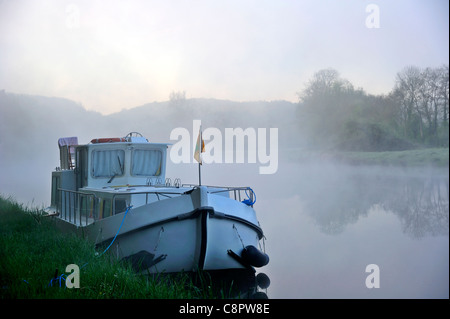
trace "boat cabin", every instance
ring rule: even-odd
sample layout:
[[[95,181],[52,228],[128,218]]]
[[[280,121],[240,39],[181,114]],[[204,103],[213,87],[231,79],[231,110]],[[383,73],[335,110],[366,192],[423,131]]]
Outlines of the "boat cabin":
[[[102,197],[108,197],[109,192],[120,188],[138,186],[164,185],[165,180],[167,149],[169,144],[161,143],[151,143],[144,137],[138,133],[134,137],[131,133],[123,138],[100,138],[91,140],[90,144],[78,145],[77,137],[59,138],[58,143],[60,151],[60,165],[52,173],[51,206],[60,211],[64,211],[64,205],[75,205],[66,202],[73,196],[73,200],[79,202],[80,194],[84,198],[87,206],[89,201],[97,201]],[[123,210],[126,206],[125,199],[118,203],[111,203],[110,199],[106,198],[104,203],[100,200],[100,205],[108,206],[97,212],[97,215],[105,217]],[[91,196],[91,200],[86,199]]]

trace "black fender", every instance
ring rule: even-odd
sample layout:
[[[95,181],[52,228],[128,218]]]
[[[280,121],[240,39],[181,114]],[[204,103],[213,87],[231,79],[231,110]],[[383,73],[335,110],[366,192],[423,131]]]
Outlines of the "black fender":
[[[242,250],[241,257],[245,262],[255,267],[262,267],[268,264],[269,262],[269,256],[266,254],[257,249],[256,247],[252,245],[248,245]]]
[[[256,277],[256,281],[258,286],[263,289],[267,289],[270,285],[270,278],[264,273],[259,273]]]

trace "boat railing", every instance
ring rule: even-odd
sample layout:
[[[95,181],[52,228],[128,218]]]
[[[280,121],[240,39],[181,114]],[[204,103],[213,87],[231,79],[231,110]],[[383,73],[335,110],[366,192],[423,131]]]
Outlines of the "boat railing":
[[[215,194],[224,193],[228,192],[229,197],[241,202],[243,201],[247,201],[252,207],[255,202],[256,198],[255,199],[254,191],[249,187],[216,187],[220,189],[210,191],[210,193]]]
[[[152,202],[159,201],[163,199],[171,198],[173,197],[182,195],[184,193],[176,192],[169,192],[165,191],[161,192],[155,191],[141,191],[143,192],[121,193],[113,194],[111,201],[112,207],[112,211],[118,213],[122,212],[121,208],[123,208],[123,211],[131,204],[127,202],[119,206],[118,203],[121,198],[124,200],[129,200],[129,195],[133,195],[134,199],[132,200],[137,203],[137,199],[135,195],[141,195],[142,200],[139,201],[139,205],[145,205]]]
[[[60,188],[58,191],[58,200],[56,206],[59,217],[67,221],[80,226],[85,226],[103,218],[123,212],[131,204],[138,206],[182,195],[187,192],[155,191],[134,191],[130,193],[122,192],[114,194],[110,197],[100,197],[93,193],[70,190]],[[253,190],[249,187],[234,187],[212,186],[208,186],[208,193],[222,195],[253,207],[256,199]],[[198,185],[183,184],[182,187],[198,187]],[[105,207],[107,206],[110,208],[107,214]],[[131,195],[133,196],[133,203],[130,203]]]
[[[254,192],[250,187],[234,187],[222,186],[218,186],[204,185],[208,188],[208,192],[212,194],[219,194],[228,193],[226,196],[237,201],[249,200],[249,203],[254,203],[256,199]],[[183,184],[182,187],[197,187],[200,185],[192,184]]]
[[[59,199],[56,208],[60,218],[77,225],[84,226],[89,224],[93,222],[96,218],[97,207],[98,203],[98,199],[96,195],[92,193],[86,193],[72,190],[62,189],[58,189],[59,193]]]
[[[60,189],[56,206],[57,212],[60,218],[77,225],[85,226],[105,217],[103,210],[105,206],[111,207],[111,214],[117,214],[123,212],[130,204],[130,194],[134,197],[133,202],[137,202],[141,205],[184,194],[179,192],[157,191],[147,191],[127,193],[120,193],[114,194],[110,197],[100,197],[93,193],[89,193],[64,189]],[[142,195],[140,200],[134,195]]]
[[[247,203],[251,203],[251,207],[255,203],[256,197],[254,192],[249,186],[243,187],[236,187],[204,185],[209,189],[208,191],[213,194],[218,194],[227,193],[228,197],[240,202],[247,199]],[[191,184],[181,183],[181,178],[175,178],[172,184],[171,178],[166,178],[164,183],[158,178],[159,183],[151,183],[147,182],[147,185],[151,185],[154,187],[175,188],[186,187],[195,188],[201,186],[197,184]]]

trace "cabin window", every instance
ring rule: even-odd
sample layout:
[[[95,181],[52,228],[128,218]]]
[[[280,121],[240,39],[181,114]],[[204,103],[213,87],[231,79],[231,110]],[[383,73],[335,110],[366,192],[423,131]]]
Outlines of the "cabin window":
[[[137,176],[159,176],[161,173],[161,169],[162,155],[161,151],[157,150],[143,150],[137,149],[133,151],[132,170],[132,175]]]
[[[90,218],[94,218],[94,220],[98,220],[98,214],[94,200],[93,196],[88,194],[84,194],[80,193],[80,197],[81,209],[80,214],[83,216],[89,216]]]
[[[106,177],[119,176],[123,175],[124,171],[124,160],[125,154],[123,150],[104,150],[100,151],[92,151],[92,175],[95,177]]]
[[[116,197],[114,204],[114,214],[118,214],[122,212],[126,211],[127,206],[126,204],[126,200],[124,199],[117,199]]]
[[[52,180],[51,197],[51,203],[53,206],[57,206],[58,203],[59,205],[59,196],[58,189],[60,186],[60,177],[58,176],[52,176]]]
[[[105,199],[104,198],[102,207],[101,218],[111,217],[111,200],[109,199]]]
[[[77,147],[76,152],[76,168],[75,172],[77,176],[76,179],[76,187],[77,189],[88,185],[88,169],[87,162],[88,164],[87,155],[87,148],[83,147]]]

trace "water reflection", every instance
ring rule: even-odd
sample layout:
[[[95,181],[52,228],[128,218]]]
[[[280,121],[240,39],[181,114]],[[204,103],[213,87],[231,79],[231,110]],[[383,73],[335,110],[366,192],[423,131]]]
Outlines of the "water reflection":
[[[273,280],[270,290],[269,298],[449,298],[449,180],[448,169],[410,169],[375,167],[359,167],[313,164],[309,165],[287,164],[280,167],[280,174],[272,179],[271,183],[261,184],[255,190],[260,197],[256,207],[267,239],[266,248],[271,260],[264,270]],[[380,267],[381,285],[379,289],[369,289],[365,283],[367,275],[366,266],[374,263]]]
[[[409,179],[405,185],[402,185],[398,198],[391,198],[385,202],[385,208],[390,210],[400,218],[404,232],[415,238],[420,238],[429,235],[435,236],[438,235],[449,235],[449,182],[448,178],[430,177],[426,179],[418,179],[420,178]]]
[[[203,274],[203,282],[211,282],[211,287],[214,287],[212,292],[215,297],[220,298],[253,299],[268,299],[267,291],[271,283],[268,275],[262,272],[257,273],[252,269],[237,269],[233,270],[208,271]]]
[[[316,222],[322,231],[328,234],[338,234],[344,231],[347,225],[357,222],[361,217],[365,217],[373,206],[377,205],[385,210],[393,213],[400,219],[405,233],[415,238],[419,238],[430,235],[449,235],[449,181],[448,176],[434,172],[430,175],[412,176],[405,174],[391,174],[392,170],[382,170],[373,168],[367,172],[357,168],[353,170],[343,170],[339,173],[325,176],[315,175],[323,182],[315,187],[309,187],[305,184],[300,184],[300,193],[310,215]],[[309,176],[312,180],[315,176]]]
[[[159,281],[164,280],[166,284],[172,281],[180,282],[185,280],[184,276],[188,277],[190,282],[195,288],[199,298],[236,299],[268,299],[267,291],[271,283],[269,276],[262,272],[257,272],[252,268],[244,269],[235,269],[176,273],[147,274],[149,279]],[[141,272],[142,276],[146,276],[145,272]]]

